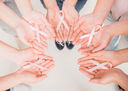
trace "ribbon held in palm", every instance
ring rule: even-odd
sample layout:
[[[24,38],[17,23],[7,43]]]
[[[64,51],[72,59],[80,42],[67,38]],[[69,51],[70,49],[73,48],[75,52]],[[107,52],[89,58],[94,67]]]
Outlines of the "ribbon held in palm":
[[[48,69],[44,67],[39,65],[40,61],[46,58],[43,58],[45,57],[41,58],[37,61],[33,63],[31,62],[32,63],[28,63],[30,64],[23,67],[25,69],[31,68],[29,67],[36,66],[38,68],[43,69],[41,70],[46,70]]]
[[[87,70],[88,72],[92,72],[98,69],[107,69],[112,68],[112,64],[110,63],[106,63],[108,62],[101,63],[101,64],[96,61],[90,60],[89,63],[93,63],[95,66],[96,64],[96,66],[92,68]],[[110,67],[107,67],[108,66]]]
[[[84,35],[79,38],[81,39],[89,37],[88,43],[87,45],[88,47],[91,43],[94,36],[97,32],[94,31],[99,30],[103,27],[99,25],[98,25],[94,27],[93,26],[91,33],[89,34]]]
[[[40,43],[41,42],[40,39],[40,35],[42,35],[46,37],[49,36],[47,34],[40,30],[38,26],[36,25],[35,27],[31,26],[31,29],[36,32],[37,37],[37,41]]]
[[[59,15],[60,22],[59,23],[56,29],[56,31],[59,31],[60,28],[62,24],[63,24],[65,28],[69,31],[69,26],[68,25],[64,20],[64,15],[63,11],[60,11],[58,15]]]

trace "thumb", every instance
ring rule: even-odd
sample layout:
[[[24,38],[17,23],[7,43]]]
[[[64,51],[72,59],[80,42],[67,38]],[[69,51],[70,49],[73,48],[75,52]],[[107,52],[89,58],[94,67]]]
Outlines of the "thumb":
[[[39,75],[37,76],[37,80],[40,81],[48,77],[46,76],[48,75],[42,74],[44,75]]]

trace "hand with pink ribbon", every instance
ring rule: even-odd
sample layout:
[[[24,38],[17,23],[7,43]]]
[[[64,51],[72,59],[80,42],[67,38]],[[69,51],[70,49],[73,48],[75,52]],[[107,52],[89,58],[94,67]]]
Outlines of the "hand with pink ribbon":
[[[96,74],[99,70],[103,70],[101,69],[107,70],[113,67],[111,63],[106,61],[102,61],[93,59],[87,59],[86,57],[82,57],[84,58],[80,58],[78,61],[79,66],[80,64],[80,69],[79,70],[84,73],[87,77],[92,78],[92,75]]]
[[[35,60],[30,60],[27,62],[22,66],[24,70],[36,71],[37,72],[40,74],[48,74],[48,73],[54,66],[54,62],[52,57],[44,55],[44,56],[41,57]]]
[[[71,41],[71,37],[73,33],[70,32],[74,32],[74,27],[76,26],[76,24],[78,21],[79,20],[79,15],[78,12],[76,11],[76,9],[75,9],[75,5],[73,5],[71,3],[68,3],[68,1],[65,1],[63,5],[62,11],[63,11],[64,14],[64,20],[65,20],[65,22],[66,22],[69,28],[67,28],[65,27],[65,29],[63,31],[64,32],[63,34],[64,34],[64,40],[66,40],[67,41],[68,40],[68,41]],[[71,28],[71,27],[73,27]],[[73,28],[73,29],[72,29]]]
[[[81,16],[79,19],[79,20],[74,29],[75,29],[74,33],[73,34],[72,38],[71,38],[74,44],[77,45],[81,44],[81,45],[85,46],[89,46],[90,45],[93,38],[93,37],[96,33],[97,32],[99,31],[103,23],[104,22],[102,22],[99,20],[98,20],[96,15],[92,14],[88,14],[88,15]],[[84,44],[86,43],[86,45],[83,45]]]
[[[22,42],[30,47],[33,47],[38,50],[44,52],[44,50],[46,50],[48,46],[47,42],[46,41],[48,37],[47,36],[43,36],[46,34],[47,35],[46,33],[39,31],[37,30],[39,29],[37,29],[30,24],[24,20],[21,20],[17,27],[16,26],[16,31],[19,38]]]

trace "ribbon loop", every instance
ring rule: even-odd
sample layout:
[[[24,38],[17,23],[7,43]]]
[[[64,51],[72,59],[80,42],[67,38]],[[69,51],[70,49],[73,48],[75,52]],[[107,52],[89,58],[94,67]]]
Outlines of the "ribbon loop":
[[[96,66],[86,71],[91,72],[92,72],[98,69],[109,69],[104,65],[109,65],[110,68],[112,68],[112,64],[110,63],[105,63],[107,62],[101,63],[101,64],[95,61],[91,60],[90,63],[92,63],[96,65]]]
[[[64,20],[64,15],[63,11],[60,11],[58,15],[59,15],[60,21],[56,29],[57,33],[58,32],[62,24],[64,25],[67,30],[68,31],[69,31],[69,27],[65,21]]]

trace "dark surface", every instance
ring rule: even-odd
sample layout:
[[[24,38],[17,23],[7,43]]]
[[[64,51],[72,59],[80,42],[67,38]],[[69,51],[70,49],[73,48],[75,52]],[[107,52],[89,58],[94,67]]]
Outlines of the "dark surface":
[[[55,40],[55,44],[58,50],[62,50],[64,47],[65,46],[64,41],[63,42],[60,42],[59,43]],[[61,44],[58,44],[61,43]],[[61,44],[62,44],[62,45]],[[63,45],[63,46],[62,46]]]
[[[72,42],[73,41],[66,41],[66,44],[67,48],[71,50],[74,46]]]

